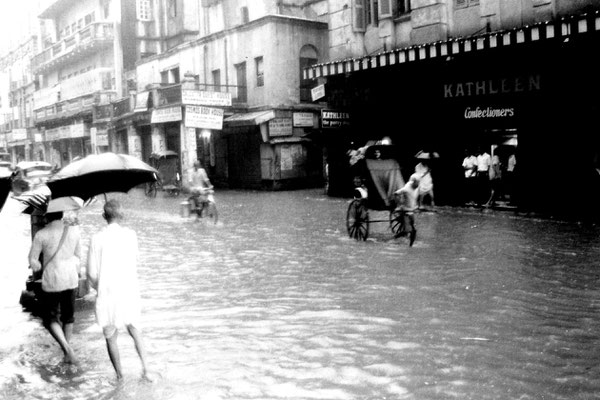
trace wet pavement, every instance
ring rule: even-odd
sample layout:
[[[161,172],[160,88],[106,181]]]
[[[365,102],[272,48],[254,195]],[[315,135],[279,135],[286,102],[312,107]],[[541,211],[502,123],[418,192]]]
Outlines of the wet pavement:
[[[159,197],[150,200],[134,189],[129,195],[109,195],[122,199],[128,214],[127,224],[138,232],[141,249],[140,279],[143,290],[143,330],[155,383],[140,381],[140,367],[131,339],[122,333],[119,340],[126,378],[123,384],[116,383],[99,327],[95,326],[92,299],[79,300],[73,345],[81,361],[79,369],[62,365],[60,350],[34,317],[23,311],[17,302],[28,272],[26,258],[30,241],[28,216],[12,214],[13,202],[0,214],[1,263],[0,277],[0,399],[370,399],[588,399],[600,397],[600,229],[556,221],[522,217],[509,212],[444,208],[416,215],[418,237],[412,249],[405,238],[393,239],[386,222],[372,224],[369,241],[357,242],[348,238],[345,231],[347,200],[325,197],[320,190],[265,192],[220,191],[216,194],[220,219],[217,225],[180,216],[180,198]],[[103,223],[100,216],[102,200],[81,210],[79,217],[85,242]],[[388,214],[372,212],[372,218],[386,220]]]

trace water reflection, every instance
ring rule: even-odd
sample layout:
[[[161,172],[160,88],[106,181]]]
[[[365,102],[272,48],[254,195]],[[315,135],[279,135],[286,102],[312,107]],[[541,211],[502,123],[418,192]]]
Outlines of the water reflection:
[[[154,384],[139,382],[140,365],[129,337],[121,335],[122,359],[128,380],[120,386],[115,383],[99,328],[94,325],[93,310],[81,302],[78,309],[74,345],[83,362],[80,371],[65,370],[59,363],[60,353],[45,331],[14,306],[15,297],[3,296],[2,317],[13,323],[1,330],[12,339],[0,344],[0,398],[126,399],[482,399],[590,399],[599,392],[598,346],[600,342],[598,270],[600,247],[597,230],[503,214],[446,209],[417,216],[418,239],[411,249],[403,239],[393,239],[385,223],[372,225],[372,240],[360,244],[346,237],[344,225],[346,201],[322,197],[319,190],[280,193],[225,192],[218,194],[220,221],[217,226],[179,217],[179,199],[164,198],[146,199],[138,193],[121,196],[129,212],[129,223],[138,233],[142,250],[140,277],[143,289],[144,329],[150,359],[158,378]],[[82,211],[80,218],[84,235],[88,237],[102,226],[99,202]],[[21,262],[15,255],[26,248],[22,244],[2,273],[10,283],[22,285]],[[11,243],[23,242],[27,228],[22,218],[9,221],[17,234]]]

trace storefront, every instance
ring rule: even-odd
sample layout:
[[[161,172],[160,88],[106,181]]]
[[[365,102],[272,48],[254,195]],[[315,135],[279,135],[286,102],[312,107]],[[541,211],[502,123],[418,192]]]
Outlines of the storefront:
[[[403,173],[406,179],[414,170],[416,153],[421,150],[436,151],[440,156],[433,167],[436,203],[458,205],[464,203],[462,162],[466,152],[485,151],[498,159],[502,166],[502,201],[517,205],[521,210],[546,212],[555,215],[574,215],[583,218],[599,213],[594,205],[600,198],[598,168],[599,136],[594,119],[599,106],[596,94],[600,88],[599,64],[594,55],[598,43],[597,22],[589,17],[569,21],[569,29],[548,24],[400,50],[373,57],[312,68],[311,73],[326,77],[330,109],[348,111],[351,126],[338,129],[338,142],[328,152],[342,153],[348,150],[348,142],[355,148],[388,135],[401,148]],[[576,198],[565,200],[564,191],[577,192]],[[339,178],[348,182],[343,172],[339,172]],[[337,179],[330,169],[330,180]]]

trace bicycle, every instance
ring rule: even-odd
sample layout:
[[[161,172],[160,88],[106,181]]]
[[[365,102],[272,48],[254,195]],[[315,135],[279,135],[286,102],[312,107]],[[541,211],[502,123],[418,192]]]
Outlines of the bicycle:
[[[188,200],[190,204],[190,214],[196,214],[196,219],[206,218],[216,225],[218,221],[218,213],[216,205],[212,196],[215,192],[211,187],[206,189],[202,189],[198,191],[193,191]]]

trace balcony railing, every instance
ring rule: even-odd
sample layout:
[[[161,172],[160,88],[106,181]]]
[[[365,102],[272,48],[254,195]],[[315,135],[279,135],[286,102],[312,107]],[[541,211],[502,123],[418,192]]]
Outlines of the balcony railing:
[[[47,63],[57,60],[78,48],[96,42],[101,42],[112,41],[114,37],[113,32],[113,27],[112,23],[102,22],[97,22],[89,25],[52,45],[33,57],[31,63],[32,71],[38,71],[44,67]]]

